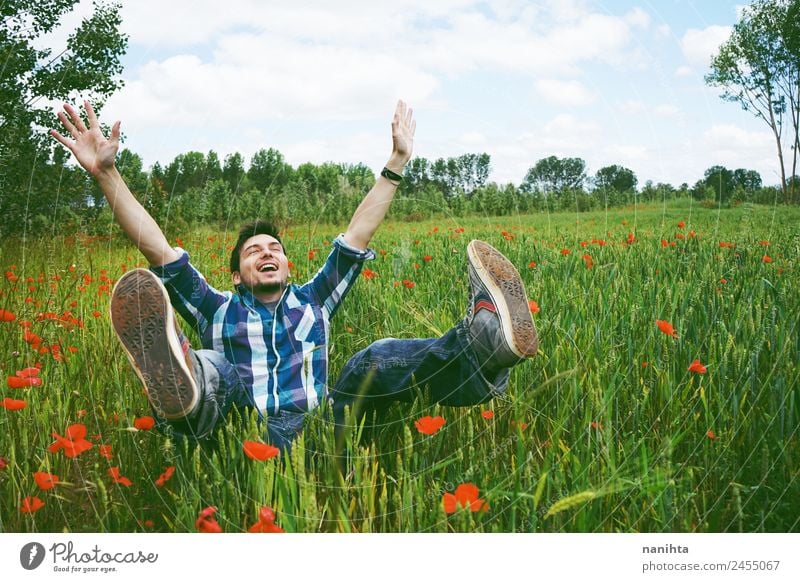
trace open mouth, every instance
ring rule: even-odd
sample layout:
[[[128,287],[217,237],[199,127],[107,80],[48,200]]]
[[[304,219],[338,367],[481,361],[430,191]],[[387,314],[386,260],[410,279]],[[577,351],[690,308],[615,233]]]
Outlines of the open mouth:
[[[258,268],[258,272],[264,273],[265,272],[274,272],[278,271],[278,267],[276,264],[270,263],[265,263]]]

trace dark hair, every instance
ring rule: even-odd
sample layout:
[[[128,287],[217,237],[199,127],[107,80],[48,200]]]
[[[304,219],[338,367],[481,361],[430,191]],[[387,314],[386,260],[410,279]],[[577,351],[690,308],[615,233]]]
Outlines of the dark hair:
[[[242,247],[247,240],[254,236],[262,234],[268,235],[274,238],[283,246],[277,226],[264,220],[259,219],[252,222],[245,224],[240,228],[237,241],[231,253],[230,260],[230,269],[231,273],[239,271],[240,265],[240,255]]]

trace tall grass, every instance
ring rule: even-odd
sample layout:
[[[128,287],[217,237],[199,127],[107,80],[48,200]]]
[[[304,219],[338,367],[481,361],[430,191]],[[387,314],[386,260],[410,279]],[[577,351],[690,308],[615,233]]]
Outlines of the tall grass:
[[[16,314],[16,321],[0,322],[0,362],[3,378],[2,398],[24,399],[25,409],[0,411],[0,527],[4,531],[194,531],[198,512],[211,505],[224,531],[244,531],[256,522],[260,506],[271,506],[285,531],[573,531],[577,532],[636,531],[797,531],[800,527],[799,397],[800,321],[800,210],[749,206],[715,212],[683,203],[594,213],[437,220],[418,224],[386,223],[371,246],[379,251],[373,279],[361,278],[333,322],[330,351],[331,382],[351,355],[381,337],[430,337],[445,331],[464,315],[467,293],[465,244],[476,237],[495,245],[516,264],[539,311],[534,316],[540,335],[540,355],[513,369],[506,395],[478,408],[444,408],[423,399],[394,408],[373,439],[357,439],[360,427],[354,426],[348,441],[349,471],[342,480],[336,471],[332,426],[324,409],[308,415],[305,432],[291,453],[262,463],[245,457],[241,442],[261,438],[254,416],[233,413],[211,446],[197,447],[133,427],[134,418],[149,414],[143,391],[111,331],[107,313],[111,282],[142,261],[128,242],[77,236],[3,242],[0,258],[7,276],[0,280],[0,308]],[[285,239],[297,282],[315,273],[340,227],[312,225],[290,229]],[[231,288],[225,266],[233,232],[186,232],[181,238],[193,261],[216,288]],[[73,423],[86,424],[93,448],[72,459],[46,448]],[[442,497],[464,483],[476,484],[487,511],[444,513]],[[38,362],[43,385],[12,390],[4,379]],[[448,422],[440,432],[426,437],[414,428],[415,419],[441,414]],[[32,475],[39,470],[58,475],[60,483],[48,491],[39,490]],[[38,496],[46,505],[33,514],[19,511],[24,497]],[[113,466],[134,483],[129,487],[114,482],[107,472]],[[153,483],[168,465],[177,469],[162,488]],[[660,332],[655,320],[672,322],[679,338]],[[695,358],[708,367],[706,375],[687,371]],[[24,336],[26,329],[42,338],[37,351]],[[100,444],[111,444],[111,460],[100,454]]]

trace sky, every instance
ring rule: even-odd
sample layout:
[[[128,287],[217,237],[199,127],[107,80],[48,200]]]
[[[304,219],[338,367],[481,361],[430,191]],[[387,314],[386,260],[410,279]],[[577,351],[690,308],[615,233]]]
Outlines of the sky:
[[[345,0],[226,0],[122,0],[123,31],[130,37],[122,75],[125,85],[107,101],[100,118],[105,122],[122,121],[125,145],[143,158],[146,167],[189,151],[216,151],[221,157],[239,151],[248,160],[260,148],[276,147],[294,167],[305,162],[365,163],[377,174],[391,153],[390,120],[399,97],[412,106],[417,124],[414,154],[431,160],[486,151],[492,158],[491,182],[519,184],[535,161],[551,155],[584,158],[590,176],[603,166],[619,164],[634,170],[642,187],[645,181],[694,184],[711,165],[758,170],[766,185],[779,182],[775,145],[768,126],[734,104],[719,99],[720,90],[704,84],[712,53],[727,37],[744,4],[716,0],[607,1],[576,0],[395,0],[388,2]],[[91,1],[84,0],[44,42],[57,46],[91,7]]]

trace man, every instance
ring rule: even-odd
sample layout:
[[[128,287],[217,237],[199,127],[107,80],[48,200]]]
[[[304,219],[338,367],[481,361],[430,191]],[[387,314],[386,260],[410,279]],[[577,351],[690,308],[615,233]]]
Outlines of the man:
[[[111,298],[112,323],[159,419],[177,433],[198,440],[208,436],[232,407],[253,408],[267,421],[267,439],[284,448],[302,431],[303,415],[330,397],[337,427],[342,428],[347,407],[360,416],[412,397],[412,383],[429,385],[431,400],[447,405],[465,406],[483,402],[505,390],[510,367],[537,353],[538,341],[519,273],[505,257],[483,241],[473,241],[467,246],[471,292],[467,316],[440,339],[381,339],[350,359],[331,393],[327,393],[327,348],[330,320],[366,262],[376,256],[367,246],[387,211],[412,152],[415,127],[412,111],[400,100],[392,122],[393,151],[377,181],[356,210],[345,233],[338,236],[322,269],[305,285],[289,284],[288,260],[276,227],[260,220],[243,226],[231,255],[230,268],[236,293],[214,290],[191,264],[187,252],[170,247],[161,229],[131,193],[114,165],[120,134],[120,121],[113,125],[110,138],[104,137],[90,103],[84,102],[89,126],[69,104],[57,116],[72,140],[51,129],[52,136],[73,153],[80,164],[96,179],[120,226],[152,266],[127,272],[118,280]],[[200,335],[204,349],[192,350],[173,319],[173,307]]]

